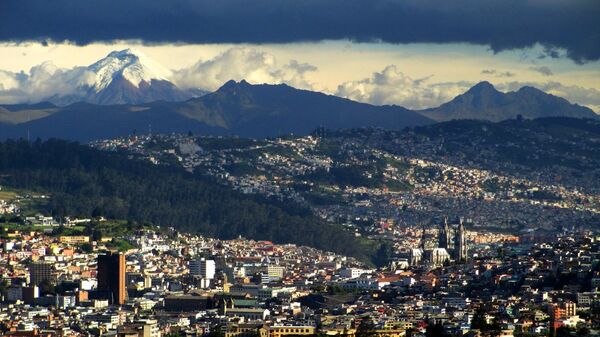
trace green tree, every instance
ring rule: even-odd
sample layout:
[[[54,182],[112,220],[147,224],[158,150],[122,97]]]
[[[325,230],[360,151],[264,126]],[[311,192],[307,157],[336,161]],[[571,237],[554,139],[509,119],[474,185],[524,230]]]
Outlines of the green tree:
[[[440,322],[436,323],[431,322],[427,325],[425,335],[427,337],[439,337],[446,336],[443,326]]]
[[[371,317],[367,316],[362,318],[359,325],[356,330],[356,337],[371,337],[375,335],[375,326],[373,321]]]

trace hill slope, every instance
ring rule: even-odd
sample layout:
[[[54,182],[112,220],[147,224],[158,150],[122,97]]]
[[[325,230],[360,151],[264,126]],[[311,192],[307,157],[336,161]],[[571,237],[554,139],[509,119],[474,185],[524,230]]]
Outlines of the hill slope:
[[[353,234],[336,225],[330,225],[315,217],[307,210],[288,204],[284,205],[258,197],[243,195],[203,178],[200,174],[192,174],[175,167],[158,166],[145,162],[127,159],[127,154],[101,152],[73,143],[56,140],[32,143],[8,141],[0,144],[0,185],[40,192],[50,193],[52,197],[47,209],[57,216],[78,215],[87,217],[103,215],[113,219],[124,219],[164,226],[174,226],[180,229],[221,238],[234,238],[241,235],[254,239],[296,243],[350,255],[367,260],[372,256],[375,245],[355,238]]]

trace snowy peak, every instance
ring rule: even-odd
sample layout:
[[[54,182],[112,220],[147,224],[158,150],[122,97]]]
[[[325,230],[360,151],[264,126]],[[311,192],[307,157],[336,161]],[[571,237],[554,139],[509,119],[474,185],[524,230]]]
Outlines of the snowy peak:
[[[138,88],[142,82],[146,82],[146,84],[150,84],[152,80],[167,81],[171,75],[170,71],[164,68],[146,56],[142,52],[132,49],[125,49],[120,51],[113,51],[104,58],[89,66],[88,70],[95,74],[95,81],[91,88],[97,93],[108,87],[114,80],[123,79],[131,83],[134,87]]]

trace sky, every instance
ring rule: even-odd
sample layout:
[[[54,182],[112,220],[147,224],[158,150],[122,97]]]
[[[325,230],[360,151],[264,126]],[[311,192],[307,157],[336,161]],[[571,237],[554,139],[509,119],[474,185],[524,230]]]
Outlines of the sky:
[[[252,83],[285,83],[303,89],[316,90],[374,104],[397,104],[416,109],[436,106],[449,100],[484,79],[503,91],[515,90],[525,85],[530,85],[600,112],[600,22],[600,2],[596,0],[245,0],[108,0],[102,1],[80,0],[3,0],[0,4],[0,103],[33,102],[54,92],[61,94],[71,89],[62,82],[74,82],[74,68],[90,65],[114,50],[134,48],[172,72],[170,80],[180,87],[214,90],[229,79],[245,79]]]

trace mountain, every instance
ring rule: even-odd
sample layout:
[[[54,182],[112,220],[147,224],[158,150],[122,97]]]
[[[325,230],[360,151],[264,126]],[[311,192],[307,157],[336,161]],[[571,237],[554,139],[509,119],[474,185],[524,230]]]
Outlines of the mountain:
[[[375,106],[317,92],[296,89],[285,84],[273,85],[263,84],[254,86],[243,80],[239,82],[229,81],[213,93],[194,99],[179,104],[178,112],[192,119],[200,121],[210,126],[223,128],[233,134],[254,137],[272,136],[289,133],[306,134],[321,126],[332,129],[349,128],[367,126],[399,129],[409,126],[429,124],[431,120],[402,107],[396,106]]]
[[[396,130],[411,126],[420,126],[453,119],[472,119],[498,121],[515,118],[519,115],[525,118],[554,117],[599,118],[593,111],[531,87],[524,87],[515,92],[502,93],[486,82],[481,82],[463,94],[437,108],[415,112],[398,106],[375,106],[317,92],[296,89],[285,84],[275,85],[264,84],[253,85],[243,81],[228,81],[215,92],[181,102],[158,101],[140,104],[101,105],[81,102],[61,107],[46,103],[34,105],[10,105],[0,106],[0,138],[63,138],[81,141],[121,136],[137,132],[145,133],[150,130],[161,133],[184,132],[190,131],[207,135],[233,135],[256,138],[273,137],[291,133],[301,135],[307,134],[322,126],[331,130],[361,127],[379,127]],[[103,65],[98,67],[101,80],[93,86],[100,89],[96,97],[110,99],[128,94],[138,93],[142,90],[159,90],[162,80],[151,78],[160,72],[137,67],[132,68]],[[137,88],[130,83],[140,80]],[[109,80],[117,76],[122,80]]]
[[[32,109],[7,112],[8,116],[19,115],[18,122],[9,123],[0,119],[0,138],[19,138],[28,136],[32,138],[59,138],[83,141],[127,135],[136,131],[145,133],[150,130],[161,133],[184,132],[190,131],[201,134],[218,135],[236,135],[246,137],[273,137],[285,134],[307,134],[321,126],[332,129],[372,126],[396,129],[433,123],[430,119],[399,106],[374,106],[316,92],[296,89],[286,85],[252,85],[244,81],[239,82],[229,81],[214,93],[183,102],[172,102],[160,101],[136,105],[113,105],[109,106],[86,103],[77,103],[54,109]],[[28,119],[23,111],[29,111]]]
[[[153,61],[140,52],[130,49],[118,51],[113,51],[104,58],[89,66],[78,70],[75,77],[71,80],[81,84],[75,94],[63,95],[57,95],[49,98],[50,102],[62,106],[78,102],[85,102],[103,105],[126,104],[138,104],[161,100],[170,101],[183,101],[196,96],[199,93],[180,89],[168,80],[172,73]]]
[[[530,119],[544,117],[598,118],[599,116],[590,109],[576,104],[572,104],[565,99],[544,92],[533,87],[525,86],[515,92],[503,93],[495,89],[493,85],[485,81],[477,84],[463,94],[456,97],[452,100],[438,107],[419,111],[423,115],[437,121],[446,121],[456,119],[474,119],[479,120],[500,121],[508,119],[513,119],[520,115],[524,118]]]

